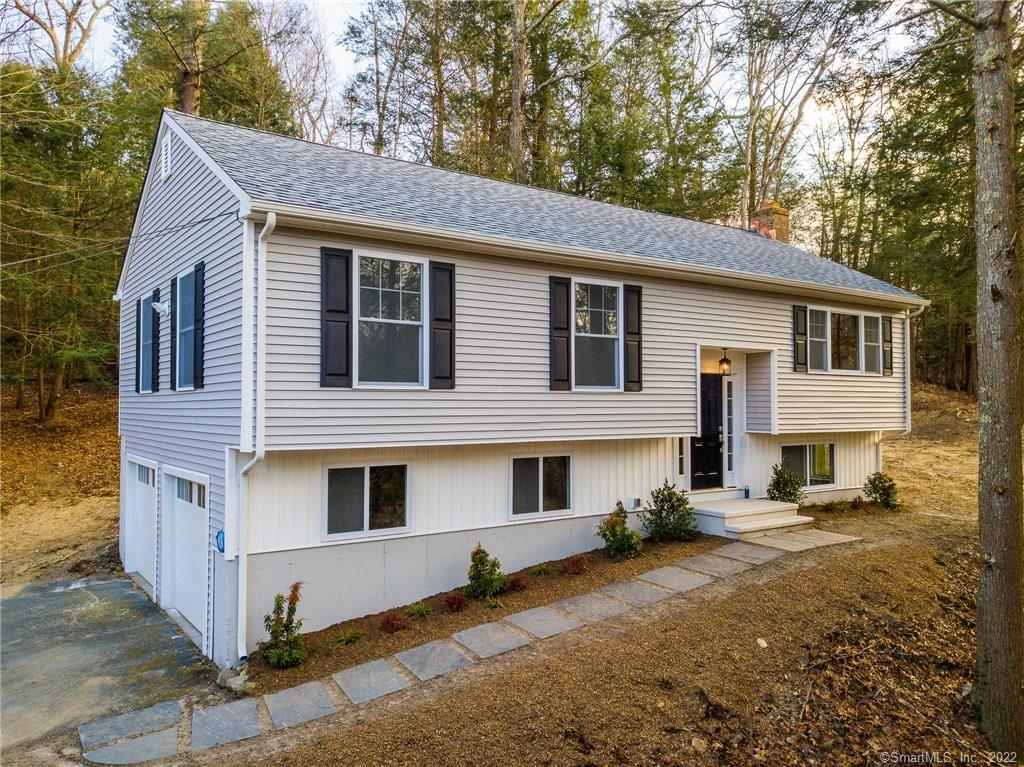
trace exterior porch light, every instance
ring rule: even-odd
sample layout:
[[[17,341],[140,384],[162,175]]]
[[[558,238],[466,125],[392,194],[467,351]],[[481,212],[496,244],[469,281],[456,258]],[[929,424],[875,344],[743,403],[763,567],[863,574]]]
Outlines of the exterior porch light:
[[[727,349],[723,349],[723,356],[719,361],[719,370],[721,375],[726,376],[731,376],[732,368],[731,360],[727,357]]]

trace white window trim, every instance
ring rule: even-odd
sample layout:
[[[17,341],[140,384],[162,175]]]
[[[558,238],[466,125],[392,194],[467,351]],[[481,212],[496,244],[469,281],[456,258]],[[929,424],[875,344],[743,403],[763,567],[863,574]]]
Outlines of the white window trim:
[[[883,375],[882,333],[882,323],[883,315],[870,312],[857,311],[818,305],[807,305],[807,373],[815,375],[859,375],[873,377]],[[849,370],[832,368],[831,359],[831,320],[833,314],[849,315],[857,317],[858,327],[858,368]],[[811,368],[810,346],[811,342],[810,327],[810,311],[820,311],[826,313],[825,332],[825,370],[820,370]],[[865,359],[864,317],[877,317],[879,321],[879,372],[875,373],[866,370]]]
[[[881,314],[866,312],[860,314],[860,359],[861,371],[864,375],[873,376],[882,376],[884,372],[883,333],[883,318]],[[866,363],[867,358],[866,329],[865,318],[876,318],[878,322],[878,335],[877,352],[878,372],[868,371]]]
[[[164,465],[162,473],[165,476],[173,475],[172,476],[190,480],[207,486],[207,491],[209,494],[210,479],[209,475],[204,474],[181,468],[168,465]]]
[[[372,390],[424,390],[429,388],[427,365],[429,354],[429,336],[427,319],[430,315],[429,288],[429,258],[421,256],[404,254],[388,251],[378,251],[366,249],[353,250],[351,281],[353,286],[353,299],[355,328],[352,338],[353,388]],[[359,357],[359,325],[362,321],[360,300],[359,263],[362,257],[417,263],[421,265],[421,319],[419,323],[368,318],[367,321],[394,324],[418,325],[421,329],[420,338],[419,383],[392,383],[362,382],[358,379],[360,374]]]
[[[623,323],[624,283],[605,279],[582,277],[572,277],[570,286],[571,328],[571,369],[572,390],[582,392],[595,392],[600,393],[624,391],[623,360]],[[600,334],[577,334],[576,327],[576,288],[578,283],[617,287],[617,333],[615,337],[617,341],[615,359],[617,384],[613,387],[585,386],[576,385],[576,336],[608,338],[613,337]]]
[[[829,440],[823,441],[795,442],[779,443],[778,461],[778,465],[782,466],[782,454],[783,448],[790,447],[805,447],[805,467],[809,483],[810,479],[809,450],[806,449],[813,445],[830,445],[832,449],[833,466],[832,464],[833,481],[829,484],[811,485],[809,484],[802,487],[803,491],[814,492],[838,489],[836,474],[837,476],[838,449],[835,441]]]
[[[176,391],[181,392],[195,391],[194,385],[183,386],[180,381],[179,372],[182,357],[181,352],[181,315],[180,306],[182,293],[181,280],[189,274],[194,272],[197,264],[193,264],[176,275],[176,298],[177,304],[174,308],[175,318],[175,370],[171,372],[175,376]],[[193,345],[195,342],[195,316],[197,307],[193,306],[193,323],[192,327],[193,337]],[[195,378],[195,363],[193,358],[193,383]]]
[[[140,394],[153,394],[153,381],[151,380],[149,389],[143,387],[143,378],[142,373],[144,356],[143,353],[143,336],[142,331],[145,324],[144,319],[146,312],[146,302],[149,301],[150,323],[149,334],[148,332],[151,358],[149,367],[152,371],[152,356],[155,351],[152,344],[152,331],[154,319],[152,315],[155,311],[152,306],[152,295],[139,297],[139,327],[135,330],[138,337],[138,346],[139,350],[138,361],[140,368],[138,372],[139,390]]]
[[[405,458],[396,458],[391,460],[345,462],[337,463],[333,462],[323,464],[321,487],[321,541],[325,543],[355,540],[371,540],[395,537],[411,532],[412,505],[410,501],[412,480],[412,462]],[[405,525],[401,527],[376,530],[369,530],[369,469],[376,466],[393,466],[404,465],[406,469],[405,496]],[[363,530],[341,533],[328,534],[329,471],[333,469],[351,469],[361,467],[364,471],[363,506]]]
[[[526,522],[547,519],[563,518],[574,515],[574,490],[575,456],[573,451],[556,449],[540,452],[526,452],[510,454],[508,458],[507,475],[507,518],[510,523]],[[543,461],[544,457],[569,457],[569,470],[567,495],[570,507],[566,509],[544,511],[542,510],[534,513],[514,514],[513,461],[517,459],[536,458],[539,462],[538,505],[539,510],[543,508]]]

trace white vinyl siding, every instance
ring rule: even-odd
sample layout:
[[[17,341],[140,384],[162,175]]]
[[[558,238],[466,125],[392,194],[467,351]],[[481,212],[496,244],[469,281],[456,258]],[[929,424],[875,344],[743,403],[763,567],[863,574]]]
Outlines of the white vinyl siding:
[[[126,451],[157,463],[181,467],[211,478],[205,491],[209,520],[209,545],[214,548],[216,532],[225,526],[225,445],[238,445],[241,415],[242,225],[237,218],[238,200],[175,134],[167,138],[174,161],[174,172],[165,182],[160,181],[159,152],[154,160],[142,205],[138,234],[168,230],[164,235],[138,238],[123,282],[120,309],[120,402],[119,431]],[[158,393],[140,396],[135,393],[135,300],[160,287],[161,296],[168,296],[172,279],[200,261],[205,262],[205,298],[206,308],[204,388],[194,392],[180,392],[163,385]],[[161,322],[160,375],[170,377],[170,320]],[[217,652],[226,652],[227,631],[220,631]],[[160,487],[157,514],[170,501]],[[206,582],[213,584],[215,556],[211,556]],[[209,624],[203,629],[207,638],[214,634]],[[203,219],[212,219],[198,225],[182,226]],[[223,598],[208,603],[226,604]]]
[[[751,431],[771,433],[772,428],[771,409],[772,411],[771,356],[770,352],[746,353],[745,380],[746,430]]]
[[[409,251],[456,264],[456,389],[447,391],[409,390],[324,389],[319,386],[320,246],[360,249],[359,243],[281,228],[270,238],[268,258],[267,443],[269,449],[298,449],[628,438],[693,435],[696,429],[696,344],[732,349],[776,347],[779,432],[904,429],[902,323],[894,318],[894,376],[874,377],[836,372],[827,376],[792,373],[792,297],[659,279],[627,277],[643,288],[643,392],[552,392],[549,383],[550,275],[562,275],[585,281],[591,276],[532,262],[414,249]],[[615,274],[595,272],[593,279],[615,280]],[[381,250],[398,249],[377,242]]]

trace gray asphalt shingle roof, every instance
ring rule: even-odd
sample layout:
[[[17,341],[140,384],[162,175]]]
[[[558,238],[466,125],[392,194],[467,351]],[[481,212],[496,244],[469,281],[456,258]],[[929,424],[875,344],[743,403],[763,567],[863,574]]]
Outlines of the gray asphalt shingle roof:
[[[638,210],[530,187],[404,161],[389,159],[194,117],[175,112],[167,112],[223,171],[255,200],[288,204],[369,217],[399,224],[429,226],[486,236],[501,236],[555,248],[568,247],[665,260],[689,266],[732,270],[743,274],[796,281],[814,286],[867,291],[898,299],[917,299],[912,293],[839,264],[782,243],[740,229]]]

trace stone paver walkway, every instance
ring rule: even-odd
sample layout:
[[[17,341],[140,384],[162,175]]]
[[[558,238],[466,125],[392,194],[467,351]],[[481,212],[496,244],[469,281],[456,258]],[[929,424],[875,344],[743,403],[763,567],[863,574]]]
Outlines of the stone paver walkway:
[[[812,529],[757,537],[751,541],[735,542],[622,582],[612,583],[598,590],[511,615],[458,632],[449,640],[436,640],[395,654],[392,659],[379,659],[335,673],[330,679],[311,682],[263,696],[275,730],[296,726],[339,712],[329,686],[334,684],[353,707],[521,647],[595,623],[735,575],[792,552],[860,540],[854,537]],[[169,701],[149,708],[79,726],[85,760],[100,764],[130,764],[177,754],[177,733],[181,710],[179,701]],[[244,699],[192,712],[191,750],[197,751],[261,735],[256,699]]]

